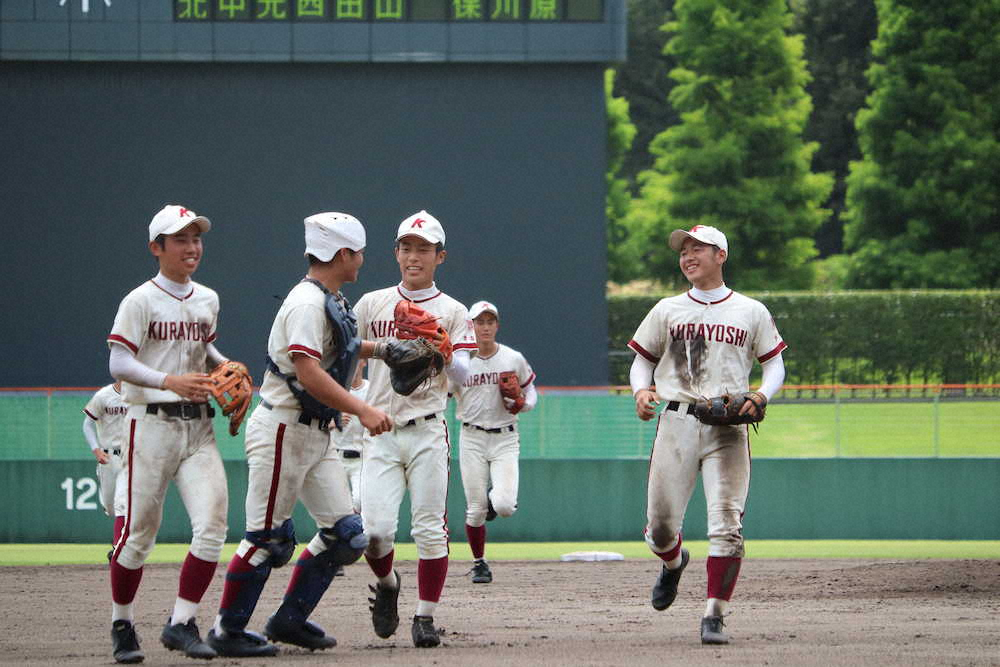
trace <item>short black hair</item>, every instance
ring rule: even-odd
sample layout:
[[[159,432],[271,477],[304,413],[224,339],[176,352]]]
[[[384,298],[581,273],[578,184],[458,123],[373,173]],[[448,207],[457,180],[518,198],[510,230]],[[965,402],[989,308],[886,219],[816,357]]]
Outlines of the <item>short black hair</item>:
[[[165,249],[165,244],[166,234],[158,234],[153,241],[153,242],[159,245],[161,249]]]
[[[329,263],[330,262],[324,262],[320,260],[312,254],[307,254],[308,265],[311,267],[317,265]],[[358,252],[353,250],[345,247],[338,250],[330,260],[331,263],[334,260],[341,249],[348,251],[352,257]]]
[[[436,252],[437,253],[441,252],[444,248],[444,244],[440,242],[435,244]],[[399,247],[400,242],[398,238],[394,243],[393,247],[396,251]]]

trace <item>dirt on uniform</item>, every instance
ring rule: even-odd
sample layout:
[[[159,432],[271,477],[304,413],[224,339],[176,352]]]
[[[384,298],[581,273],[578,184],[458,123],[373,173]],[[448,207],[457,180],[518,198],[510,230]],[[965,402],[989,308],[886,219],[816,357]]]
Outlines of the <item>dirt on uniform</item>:
[[[258,660],[218,658],[211,665],[436,665],[440,666],[505,665],[906,665],[1000,665],[1000,561],[746,560],[725,625],[733,643],[718,648],[700,645],[699,620],[704,607],[705,561],[694,559],[682,578],[679,597],[670,609],[658,613],[649,605],[649,591],[658,571],[658,561],[638,559],[614,562],[495,561],[493,584],[474,584],[464,575],[471,563],[453,560],[435,624],[444,629],[442,645],[435,649],[415,649],[409,633],[416,600],[416,563],[398,562],[402,583],[399,631],[387,641],[373,635],[367,599],[372,576],[364,562],[348,567],[345,576],[336,579],[312,618],[340,641],[335,649],[316,653],[285,646],[278,657]],[[110,641],[110,595],[106,566],[55,566],[51,567],[0,567],[0,598],[4,606],[0,650],[4,665],[113,665]],[[188,665],[199,664],[161,646],[158,635],[173,606],[179,565],[147,565],[136,603],[138,629],[148,665]],[[292,569],[274,571],[249,628],[259,631],[279,602]],[[225,566],[221,563],[197,618],[203,637],[211,626],[222,589]]]

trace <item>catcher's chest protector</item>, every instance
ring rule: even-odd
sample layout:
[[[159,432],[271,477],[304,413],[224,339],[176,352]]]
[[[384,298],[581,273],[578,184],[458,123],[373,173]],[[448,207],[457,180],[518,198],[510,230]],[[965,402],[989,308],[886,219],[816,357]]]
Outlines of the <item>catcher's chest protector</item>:
[[[358,333],[357,319],[348,300],[344,296],[342,302],[318,281],[307,277],[305,280],[317,286],[326,295],[325,310],[327,318],[331,324],[337,355],[331,367],[326,370],[340,385],[349,390],[360,358],[361,339]]]

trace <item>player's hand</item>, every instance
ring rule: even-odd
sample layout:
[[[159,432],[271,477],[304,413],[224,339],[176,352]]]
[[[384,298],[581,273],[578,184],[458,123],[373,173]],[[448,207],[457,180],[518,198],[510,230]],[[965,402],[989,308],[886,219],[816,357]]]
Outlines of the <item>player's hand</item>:
[[[662,400],[660,396],[654,391],[649,389],[643,389],[635,394],[636,413],[639,418],[644,421],[648,421],[654,417],[656,413],[656,408]]]
[[[188,373],[181,375],[167,375],[163,387],[193,402],[206,402],[214,385],[212,379],[206,373]]]
[[[381,410],[368,406],[364,413],[358,415],[362,425],[366,428],[372,437],[388,431],[392,429],[392,422],[389,416]]]
[[[108,454],[99,448],[97,449],[91,450],[99,464],[107,464],[110,458]]]
[[[353,416],[348,413],[341,413],[341,427],[345,428],[351,423]]]
[[[762,416],[760,413],[762,412],[752,400],[745,401],[738,414],[742,415],[752,412],[753,417],[758,418]],[[765,395],[758,391],[751,392],[755,397],[758,403],[763,406],[766,406],[768,401]]]

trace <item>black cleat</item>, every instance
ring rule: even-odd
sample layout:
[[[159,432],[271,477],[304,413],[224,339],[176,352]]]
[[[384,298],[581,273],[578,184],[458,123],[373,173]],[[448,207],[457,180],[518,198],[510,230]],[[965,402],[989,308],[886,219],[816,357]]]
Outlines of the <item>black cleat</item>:
[[[472,580],[473,583],[491,583],[493,578],[492,574],[487,562],[484,560],[477,560],[474,564],[471,570]]]
[[[491,500],[488,495],[488,505],[486,517],[487,522],[493,521],[498,515],[493,505]]]
[[[710,616],[701,619],[701,640],[702,644],[711,645],[723,645],[728,644],[730,640],[729,635],[722,631],[724,624],[722,616]]]
[[[394,571],[396,578],[397,585],[394,589],[380,585],[369,585],[370,591],[375,594],[375,598],[369,598],[373,627],[376,635],[382,638],[389,638],[394,634],[399,624],[398,607],[398,600],[400,589],[401,579],[398,572]]]
[[[661,611],[667,609],[674,601],[677,595],[678,584],[682,574],[690,560],[689,551],[681,548],[681,563],[678,568],[671,570],[664,565],[652,589],[651,602],[654,609]]]
[[[343,565],[342,564],[338,564],[335,569],[334,572],[334,576],[336,577],[340,577],[345,576],[345,570]]]
[[[268,621],[265,627],[265,634],[270,640],[299,646],[313,651],[331,648],[337,646],[337,641],[333,636],[327,635],[320,626],[307,620],[300,624],[296,624],[284,615],[274,614]]]
[[[161,634],[161,641],[167,649],[181,651],[189,658],[202,659],[212,659],[218,654],[202,640],[194,618],[185,623],[172,625],[169,619]]]
[[[422,648],[437,647],[440,643],[439,633],[434,625],[433,618],[429,616],[414,616],[412,627],[412,638],[415,647]]]
[[[113,622],[111,632],[113,648],[113,655],[116,662],[125,664],[140,663],[144,661],[144,654],[140,648],[139,640],[132,623],[126,620],[118,620]]]
[[[213,628],[207,635],[207,644],[216,651],[217,655],[227,657],[271,657],[277,655],[278,647],[267,642],[267,640],[259,634],[245,631],[233,632],[225,632],[218,636]]]

